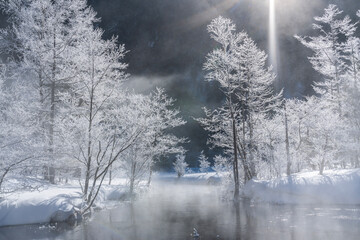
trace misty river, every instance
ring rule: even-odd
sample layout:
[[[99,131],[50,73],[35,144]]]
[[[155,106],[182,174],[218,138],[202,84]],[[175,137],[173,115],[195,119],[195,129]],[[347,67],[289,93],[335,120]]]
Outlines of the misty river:
[[[74,240],[79,239],[90,240],[94,239],[145,240],[169,240],[204,239],[208,240],[217,239],[266,239],[270,240],[287,239],[359,239],[360,233],[360,206],[337,205],[333,206],[286,205],[276,204],[255,203],[245,200],[236,203],[221,199],[220,187],[214,186],[157,182],[153,184],[151,190],[133,203],[127,202],[122,203],[113,208],[96,212],[90,221],[85,222],[74,228],[61,225],[52,226],[35,225],[1,228],[0,239],[69,239]],[[192,237],[193,228],[197,228],[200,238]]]

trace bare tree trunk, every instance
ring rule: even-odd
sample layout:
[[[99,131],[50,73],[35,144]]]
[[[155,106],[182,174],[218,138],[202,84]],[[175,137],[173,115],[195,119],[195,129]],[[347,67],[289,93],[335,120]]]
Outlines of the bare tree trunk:
[[[287,111],[286,107],[286,103],[285,101],[284,107],[285,115],[284,113],[285,127],[285,140],[286,148],[287,166],[287,176],[290,176],[291,174],[291,168],[290,151],[289,141],[288,126]]]
[[[88,133],[88,138],[87,155],[86,170],[85,177],[84,192],[84,196],[87,197],[89,185],[90,177],[91,165],[92,161],[91,148],[92,142],[91,137],[92,139],[91,130],[91,126],[92,124],[90,119]]]
[[[112,150],[110,155],[109,164],[109,185],[111,185],[112,179],[112,170],[113,166],[111,162],[110,164],[110,162],[113,157],[113,152],[114,152],[116,137],[115,139],[116,134],[116,130],[115,133],[114,132],[112,143],[113,143],[112,146]]]
[[[51,90],[51,96],[50,123],[50,127],[49,132],[50,136],[50,151],[51,161],[48,172],[49,175],[49,179],[50,183],[54,184],[55,182],[55,170],[53,166],[55,160],[54,157],[54,134],[55,114],[55,91],[56,85],[55,81],[56,73],[56,49],[55,51],[56,45],[56,37],[55,30],[54,28],[53,45],[53,62],[52,69]]]
[[[94,197],[88,199],[88,204],[86,208],[82,210],[82,214],[86,213],[93,205],[97,197],[104,180],[107,172],[108,170],[108,168],[106,168],[102,173],[102,175],[99,175],[94,177],[94,181],[100,177],[101,177],[100,182],[95,193]]]
[[[322,175],[323,175],[324,167],[325,169],[326,157],[326,153],[325,153],[328,147],[328,137],[326,137],[325,144],[323,151],[324,151],[319,167],[319,174]]]
[[[42,71],[41,66],[38,75],[39,73],[39,90],[40,104],[41,108],[42,108],[46,107],[44,105],[45,98],[44,100],[44,88],[43,90],[44,84],[44,80],[42,76]],[[40,110],[39,116],[39,120],[41,120],[41,129],[44,139],[46,139],[46,133],[47,131],[44,119],[45,119],[49,116],[43,116],[43,112],[41,111]],[[43,179],[48,181],[49,179],[49,164],[44,164],[43,167],[42,176],[43,174]],[[41,109],[43,110],[45,109]],[[49,144],[50,146],[50,143]]]
[[[323,175],[324,168],[325,166],[325,162],[324,158],[323,158],[320,164],[319,169],[319,174],[322,175]]]
[[[149,176],[147,185],[150,186],[152,178],[152,172],[153,172],[151,167],[150,165],[149,172]]]
[[[109,183],[107,184],[111,185],[112,179],[112,165],[110,165],[109,172]]]
[[[134,189],[135,178],[136,168],[136,163],[135,161],[132,165],[131,173],[130,182],[130,195],[131,199],[133,199]]]
[[[250,181],[254,176],[255,178],[257,174],[256,172],[256,168],[254,160],[254,151],[253,134],[254,128],[252,122],[250,113],[248,117],[249,135],[249,140],[250,145],[249,150],[249,161],[248,161],[250,173]]]
[[[100,166],[98,166],[95,171],[93,180],[92,185],[89,192],[89,189],[88,191],[89,193],[87,197],[87,203],[89,204],[92,200],[93,193],[95,189],[98,175],[100,168]],[[90,180],[89,181],[90,183]]]
[[[338,107],[339,115],[341,118],[342,114],[341,98],[340,96],[340,82],[339,78],[338,74],[339,76],[338,66],[337,61],[335,65],[336,82],[337,86],[336,84],[337,90],[336,88],[337,92],[337,97]]]
[[[239,198],[239,189],[240,185],[239,182],[238,163],[237,143],[236,130],[236,124],[233,111],[231,113],[232,122],[233,140],[234,157],[233,166],[234,179],[235,185],[234,196],[234,200],[236,200],[236,202]]]
[[[244,173],[244,181],[245,183],[250,180],[251,180],[251,171],[248,164],[248,158],[247,156],[245,147],[243,147],[242,150],[243,154],[242,155],[242,161]],[[245,124],[246,126],[244,119],[242,123],[243,127],[243,132],[242,130],[243,137],[244,143],[245,141],[246,134],[245,131]],[[239,151],[240,153],[240,149],[238,149]]]
[[[90,99],[89,121],[88,128],[88,134],[87,153],[86,171],[85,176],[84,193],[84,197],[88,198],[87,197],[89,185],[91,168],[92,158],[91,148],[92,146],[92,130],[93,104],[93,99],[94,89],[92,88]]]
[[[9,168],[5,169],[5,170],[0,179],[0,194],[1,192],[1,188],[5,177],[10,170],[10,168]]]

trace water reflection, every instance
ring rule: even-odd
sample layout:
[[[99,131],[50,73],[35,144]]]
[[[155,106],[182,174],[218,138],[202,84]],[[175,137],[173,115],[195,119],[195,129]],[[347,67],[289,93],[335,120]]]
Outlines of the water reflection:
[[[158,183],[148,194],[132,203],[126,201],[113,209],[101,211],[95,214],[91,220],[82,224],[74,229],[46,228],[42,230],[37,226],[33,226],[10,228],[0,228],[0,239],[83,239],[87,240],[98,239],[149,240],[180,240],[193,239],[192,234],[195,227],[202,240],[220,239],[224,240],[263,239],[291,239],[295,240],[304,239],[359,239],[360,233],[360,206],[314,206],[259,204],[255,204],[248,200],[237,202],[222,201],[219,188],[214,186],[166,184]]]
[[[141,230],[141,226],[137,226],[136,221],[136,216],[135,207],[132,201],[129,205],[130,211],[130,215],[132,232],[132,239],[138,239],[137,234],[137,229],[140,228]]]

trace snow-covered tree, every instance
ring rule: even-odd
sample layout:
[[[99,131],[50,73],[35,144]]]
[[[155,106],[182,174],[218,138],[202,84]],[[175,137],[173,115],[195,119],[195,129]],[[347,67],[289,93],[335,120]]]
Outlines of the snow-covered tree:
[[[314,90],[328,101],[329,107],[336,108],[339,114],[341,115],[343,110],[344,82],[344,76],[346,72],[346,60],[344,54],[344,43],[353,36],[356,29],[355,24],[352,23],[350,17],[348,16],[341,18],[342,11],[340,11],[336,5],[330,4],[325,10],[324,16],[314,18],[316,22],[313,26],[313,29],[318,32],[318,36],[304,37],[295,36],[303,45],[311,49],[314,53],[314,55],[308,58],[312,64],[314,69],[324,76],[323,81],[318,81],[315,83]]]
[[[346,68],[345,81],[344,86],[345,84],[344,109],[345,123],[346,127],[345,131],[346,131],[348,137],[342,142],[341,146],[343,149],[342,155],[349,160],[349,164],[353,167],[360,167],[360,154],[359,150],[360,144],[360,113],[358,105],[360,98],[360,87],[359,83],[360,79],[360,38],[354,35],[349,35],[346,43],[344,48],[345,58],[347,62]]]
[[[220,155],[216,155],[214,158],[214,164],[213,168],[216,173],[222,173],[229,170],[231,168],[231,164],[229,164],[229,160],[226,158]]]
[[[73,153],[76,159],[84,165],[85,181],[83,188],[84,198],[89,205],[96,197],[99,187],[98,181],[102,182],[109,169],[109,167],[129,145],[134,137],[137,133],[133,132],[134,136],[127,136],[123,139],[119,139],[116,130],[116,124],[111,116],[112,114],[119,115],[119,108],[120,104],[114,104],[122,100],[123,90],[120,86],[127,76],[124,71],[128,65],[121,62],[125,54],[125,49],[123,45],[118,45],[115,38],[108,40],[102,40],[103,31],[95,28],[93,25],[89,25],[83,31],[83,35],[73,57],[76,64],[77,72],[74,82],[70,84],[71,90],[62,94],[62,101],[65,105],[62,109],[66,124],[64,125],[65,138],[69,140],[68,145],[73,147]]]
[[[337,142],[339,133],[342,135],[343,129],[339,127],[341,120],[338,113],[328,108],[326,104],[323,103],[321,98],[312,97],[307,99],[307,104],[310,105],[312,110],[311,115],[311,124],[309,127],[311,143],[312,154],[310,157],[310,163],[317,167],[320,174],[324,174],[323,173],[325,166],[330,166],[330,168],[335,168],[338,164],[337,159],[337,155],[339,151],[338,142]]]
[[[36,128],[38,117],[29,104],[35,98],[31,91],[31,87],[16,74],[16,68],[14,69],[8,64],[1,63],[0,66],[0,193],[3,189],[1,188],[6,176],[11,173],[20,174],[27,166],[36,167],[38,162],[36,161],[39,157],[34,150],[38,145],[39,138],[36,135]]]
[[[235,33],[236,27],[234,23],[229,19],[218,17],[211,22],[208,26],[208,32],[210,33],[210,37],[219,43],[220,47],[214,50],[208,55],[204,66],[204,70],[208,71],[206,78],[207,81],[217,81],[226,98],[226,102],[225,107],[218,111],[213,112],[205,110],[208,119],[200,119],[200,123],[209,131],[213,133],[213,145],[226,145],[226,150],[231,151],[233,162],[233,167],[235,187],[234,197],[238,199],[239,191],[239,175],[238,152],[237,121],[236,117],[239,109],[239,106],[235,98],[234,94],[239,84],[233,75],[233,73],[235,62],[234,50],[238,45],[245,35]],[[219,120],[225,120],[226,131],[221,131],[219,124]],[[224,117],[224,119],[219,119]],[[221,132],[224,134],[219,134]]]
[[[125,174],[128,180],[130,189],[129,190],[130,196],[133,196],[134,192],[140,181],[145,179],[145,178],[149,172],[149,168],[151,163],[151,159],[146,154],[146,149],[144,149],[145,146],[139,141],[135,141],[135,143],[130,146],[120,157],[119,167]]]
[[[14,0],[10,1],[3,1],[1,5],[6,12],[10,17],[10,23],[11,27],[7,33],[9,36],[13,36],[13,54],[17,56],[20,67],[19,71],[33,75],[33,83],[38,92],[39,109],[37,110],[41,116],[39,124],[39,134],[43,134],[43,147],[42,152],[48,151],[48,156],[45,162],[47,169],[45,176],[50,182],[54,183],[55,179],[55,167],[61,167],[60,159],[63,155],[64,150],[62,145],[61,130],[62,117],[58,110],[61,106],[60,98],[62,93],[68,90],[70,83],[79,70],[75,68],[74,60],[77,52],[73,50],[78,47],[79,39],[83,38],[81,32],[84,26],[89,24],[92,25],[95,20],[95,15],[90,8],[87,8],[87,4],[85,0],[66,0],[52,1],[36,0],[32,1],[20,0]]]
[[[177,174],[178,178],[182,177],[185,173],[188,166],[188,165],[185,160],[185,155],[183,154],[178,154],[177,156],[176,154],[176,159],[174,163],[173,162],[174,169]]]
[[[329,108],[326,101],[320,97],[312,96],[302,100],[292,99],[286,100],[286,108],[288,124],[289,154],[291,161],[291,172],[298,172],[304,170],[313,170],[318,169],[320,174],[322,174],[325,167],[335,168],[339,166],[339,152],[341,148],[338,141],[339,137],[345,130],[341,127],[342,121],[337,112],[336,109]],[[278,158],[279,162],[286,163],[284,159]],[[285,149],[285,143],[284,141],[282,149]]]
[[[339,117],[329,118],[329,121],[333,121],[333,124],[327,123],[327,127],[333,126],[333,136],[326,138],[335,145],[330,149],[337,149],[337,153],[332,154],[334,158],[341,162],[344,168],[348,163],[346,158],[358,158],[358,154],[355,145],[359,145],[358,136],[354,133],[359,132],[357,129],[358,116],[357,111],[357,100],[360,95],[357,87],[359,64],[359,40],[355,35],[356,27],[357,23],[353,23],[349,16],[342,17],[342,12],[335,5],[331,4],[325,9],[324,15],[320,17],[315,17],[316,24],[312,27],[318,32],[318,36],[306,37],[295,36],[299,41],[314,52],[313,56],[309,58],[315,70],[319,72],[323,77],[322,81],[316,81],[314,89],[321,99],[320,102],[322,109],[334,109],[324,115],[332,114],[335,110]]]
[[[139,134],[130,147],[120,155],[120,161],[114,165],[114,168],[120,168],[126,175],[129,181],[131,195],[138,183],[146,177],[150,180],[151,172],[151,168],[154,162],[158,157],[167,155],[171,153],[182,153],[183,149],[180,145],[184,140],[173,135],[167,132],[173,128],[184,124],[184,121],[178,117],[178,111],[171,108],[173,100],[167,97],[163,90],[158,89],[148,96],[132,93],[127,96],[128,102],[122,106],[122,114],[118,116],[123,119],[122,122],[118,122],[117,126],[122,126],[122,129],[132,132],[133,131],[139,132]]]
[[[204,173],[205,172],[207,173],[210,167],[210,162],[209,162],[207,157],[205,155],[203,151],[201,151],[199,158],[200,168],[200,172]]]
[[[259,123],[270,118],[273,111],[280,106],[280,98],[282,93],[276,94],[274,92],[273,85],[275,78],[275,74],[271,71],[273,70],[266,67],[266,62],[267,56],[263,51],[259,50],[255,43],[246,35],[240,48],[237,53],[238,59],[237,65],[241,66],[237,71],[236,77],[241,80],[241,85],[238,93],[236,94],[240,102],[241,110],[241,129],[239,129],[239,140],[243,144],[239,145],[241,156],[247,166],[248,172],[246,180],[248,180],[257,175],[255,168],[257,164],[255,156],[262,153],[257,152],[257,142],[261,142],[262,140],[259,134],[255,134],[262,128],[262,124]]]
[[[214,164],[213,168],[216,173],[219,176],[217,177],[221,177],[221,181],[226,187],[229,186],[233,187],[234,181],[232,167],[232,163],[229,159],[225,157],[220,155],[216,155],[214,158]]]
[[[285,135],[285,131],[281,123],[283,122],[283,116],[279,113],[274,113],[271,118],[259,118],[259,123],[262,127],[256,130],[255,134],[259,140],[257,142],[257,153],[255,156],[261,160],[257,162],[256,171],[258,173],[258,177],[263,178],[270,178],[275,176],[279,176],[283,173],[284,165],[284,156],[286,155],[284,150]]]
[[[113,167],[121,167],[128,170],[132,190],[141,176],[151,176],[151,167],[156,160],[169,154],[184,153],[184,149],[179,145],[186,140],[171,134],[171,130],[186,123],[179,116],[179,111],[173,108],[174,100],[168,97],[162,89],[157,89],[148,96],[135,94],[125,90],[122,83],[129,78],[125,71],[127,64],[122,62],[126,52],[124,46],[118,44],[116,38],[103,40],[103,31],[95,26],[99,20],[92,8],[88,6],[86,0],[62,0],[58,1],[36,0],[32,1],[22,0],[1,1],[0,7],[9,15],[10,28],[0,31],[2,40],[13,38],[0,52],[5,52],[13,56],[12,64],[16,65],[17,78],[8,87],[3,83],[5,78],[1,78],[1,90],[8,92],[1,91],[2,110],[1,114],[1,147],[8,147],[7,142],[16,140],[16,144],[9,144],[13,147],[3,153],[14,153],[21,149],[41,156],[35,165],[46,165],[45,177],[55,183],[55,169],[74,168],[81,166],[84,180],[80,179],[84,200],[83,212],[89,210],[96,198],[104,180]],[[1,163],[6,175],[8,167],[21,158],[7,156],[8,161]],[[23,104],[32,102],[31,107]]]
[[[179,110],[174,109],[174,99],[168,97],[163,89],[157,88],[150,95],[149,102],[149,106],[151,113],[148,119],[147,130],[147,138],[146,145],[148,150],[147,155],[150,159],[149,174],[148,185],[151,181],[152,171],[152,165],[162,157],[166,157],[170,154],[184,153],[184,148],[180,145],[186,142],[186,139],[178,137],[170,133],[173,129],[183,125],[186,123],[179,115]]]
[[[312,110],[313,112],[311,101],[309,102],[307,99],[303,100],[293,99],[289,99],[285,101],[286,106],[286,110],[283,109],[284,113],[286,111],[288,130],[289,148],[290,168],[290,172],[298,172],[302,170],[308,166],[306,160],[310,159],[312,150],[311,147],[312,145],[310,131],[313,119]]]
[[[259,140],[255,134],[255,130],[262,127],[258,125],[260,118],[267,118],[270,114],[279,104],[280,94],[274,94],[272,86],[275,76],[271,69],[265,67],[267,55],[259,49],[245,32],[235,33],[235,24],[230,20],[222,17],[218,17],[212,21],[208,28],[211,38],[218,42],[219,47],[208,54],[204,67],[208,72],[205,80],[218,82],[221,90],[224,94],[226,100],[224,105],[220,108],[214,111],[205,110],[206,118],[198,120],[211,134],[210,142],[216,146],[223,148],[233,159],[233,173],[235,184],[235,198],[237,198],[239,185],[238,158],[241,159],[245,180],[247,181],[256,176],[256,168],[257,142]]]

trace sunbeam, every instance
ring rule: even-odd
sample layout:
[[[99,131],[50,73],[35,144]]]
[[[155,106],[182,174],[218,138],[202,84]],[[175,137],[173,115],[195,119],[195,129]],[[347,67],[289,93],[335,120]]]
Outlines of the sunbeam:
[[[276,5],[275,0],[269,0],[269,54],[270,62],[273,67],[274,71],[277,72],[278,66],[278,57],[277,50],[278,52],[277,43],[276,22]]]

